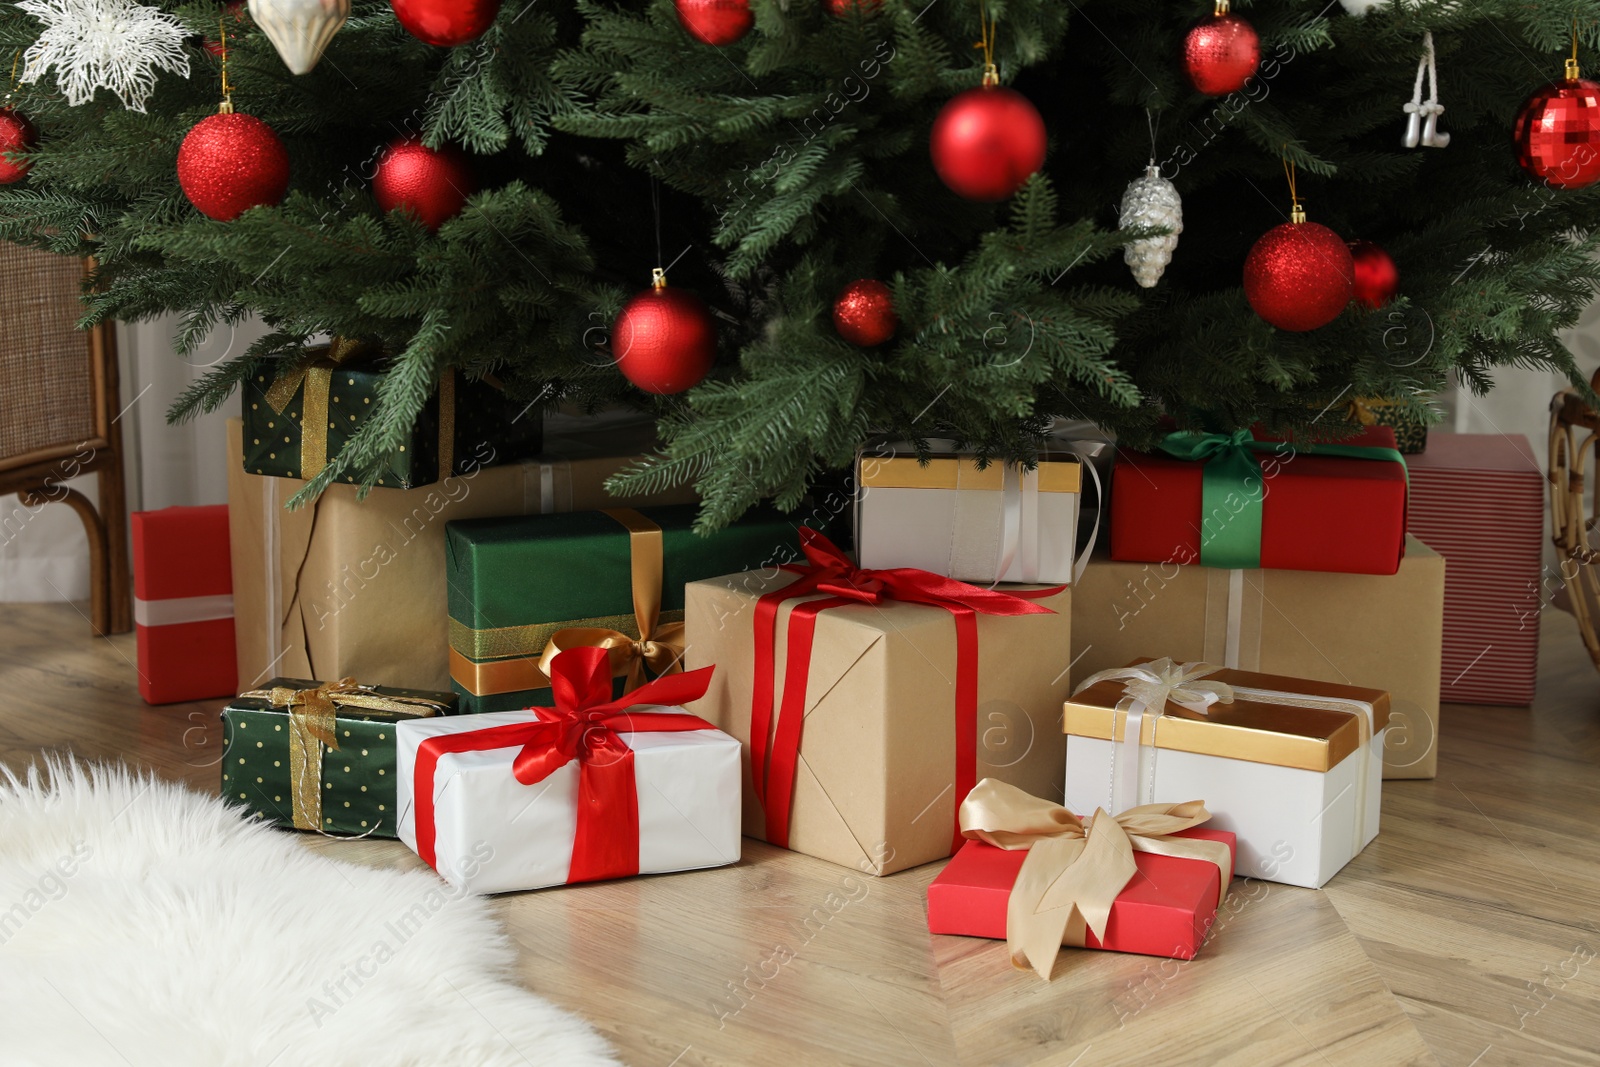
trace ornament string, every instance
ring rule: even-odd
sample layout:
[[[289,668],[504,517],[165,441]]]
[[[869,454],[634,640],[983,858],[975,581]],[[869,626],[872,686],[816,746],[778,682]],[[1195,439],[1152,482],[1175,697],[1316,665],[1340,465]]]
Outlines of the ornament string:
[[[1159,120],[1150,109],[1146,107],[1147,124],[1150,135],[1151,151],[1149,165],[1153,167],[1156,163],[1157,147],[1157,135]]]
[[[220,42],[221,88],[223,98],[219,108],[219,114],[231,114],[234,110],[233,103],[231,98],[232,90],[228,69],[228,38],[226,26],[226,17],[219,18]]]
[[[1302,223],[1307,220],[1297,193],[1296,171],[1294,162],[1285,154],[1282,159],[1291,199],[1291,210],[1290,219],[1291,223]],[[1285,152],[1288,145],[1284,145]]]
[[[994,58],[994,46],[997,24],[997,19],[991,19],[987,12],[984,0],[978,0],[982,39],[973,47],[982,49],[984,53],[985,68],[982,83],[986,87],[999,85],[999,77]]]
[[[1445,110],[1438,100],[1438,93],[1435,48],[1431,31],[1425,31],[1423,39],[1423,52],[1416,75],[1412,100],[1402,108],[1408,117],[1403,141],[1404,147],[1415,148],[1419,145],[1431,147],[1447,147],[1450,141],[1450,135],[1437,129],[1438,118]],[[1422,100],[1422,90],[1425,75],[1429,86],[1429,99],[1425,104]]]
[[[21,56],[21,49],[16,49],[14,53],[13,62],[7,91],[4,100],[5,106],[10,106],[13,97],[19,86],[17,71]]]
[[[1575,81],[1581,78],[1578,59],[1578,44],[1577,21],[1575,16],[1572,22],[1571,39],[1572,52],[1565,65],[1565,75],[1567,80]]]

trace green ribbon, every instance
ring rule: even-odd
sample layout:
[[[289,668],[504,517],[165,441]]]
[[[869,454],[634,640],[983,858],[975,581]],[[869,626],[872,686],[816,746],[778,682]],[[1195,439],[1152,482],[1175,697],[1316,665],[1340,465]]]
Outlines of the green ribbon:
[[[1396,449],[1374,446],[1317,443],[1265,442],[1255,440],[1249,430],[1238,430],[1229,434],[1182,431],[1169,434],[1159,445],[1164,452],[1181,460],[1203,463],[1201,535],[1201,565],[1229,569],[1255,569],[1260,567],[1265,481],[1256,453],[1283,450],[1286,455],[1307,454],[1395,462],[1406,472],[1404,457]]]

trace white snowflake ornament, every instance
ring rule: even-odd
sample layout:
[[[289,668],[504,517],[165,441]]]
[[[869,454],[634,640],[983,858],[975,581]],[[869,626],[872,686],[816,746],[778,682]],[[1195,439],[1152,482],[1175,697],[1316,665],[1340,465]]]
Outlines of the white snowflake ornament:
[[[182,45],[189,32],[176,16],[127,0],[25,0],[16,7],[44,22],[45,30],[25,54],[23,83],[32,83],[53,67],[56,72],[56,82],[71,107],[88,103],[99,88],[113,91],[125,108],[144,113],[146,102],[154,90],[157,68],[187,77],[191,69]]]
[[[1158,167],[1152,162],[1143,175],[1129,184],[1121,201],[1119,217],[1119,230],[1140,227],[1163,228],[1169,231],[1166,235],[1142,238],[1131,241],[1125,246],[1124,258],[1139,285],[1146,288],[1155,286],[1171,259],[1183,228],[1181,199],[1174,185],[1161,175]]]

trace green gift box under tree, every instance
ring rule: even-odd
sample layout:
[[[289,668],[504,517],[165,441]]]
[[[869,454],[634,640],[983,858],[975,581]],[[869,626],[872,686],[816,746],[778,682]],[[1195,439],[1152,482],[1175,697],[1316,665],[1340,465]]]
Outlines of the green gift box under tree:
[[[775,511],[762,509],[706,537],[692,532],[697,505],[462,520],[446,526],[451,684],[468,713],[510,710],[551,704],[548,679],[540,664],[562,648],[589,645],[609,648],[621,688],[631,689],[681,660],[684,586],[689,582],[781,563],[792,558],[796,524]]]
[[[403,719],[457,713],[457,700],[453,694],[378,686],[361,686],[348,679],[332,684],[276,677],[266,687],[237,695],[223,710],[224,736],[221,790],[222,798],[282,826],[332,833],[394,838],[397,830],[395,723]]]

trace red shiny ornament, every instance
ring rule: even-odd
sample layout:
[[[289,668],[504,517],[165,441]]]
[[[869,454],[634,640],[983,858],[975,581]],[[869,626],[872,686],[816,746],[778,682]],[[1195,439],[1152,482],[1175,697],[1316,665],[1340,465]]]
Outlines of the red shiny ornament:
[[[848,342],[863,347],[871,347],[884,343],[894,336],[899,324],[891,290],[883,282],[872,279],[859,279],[846,285],[835,300],[832,315],[837,332]]]
[[[703,300],[688,290],[663,286],[639,293],[624,306],[614,324],[611,337],[613,356],[621,373],[634,385],[650,394],[667,395],[681,393],[699,383],[710,370],[716,355],[716,335],[713,319]]]
[[[722,46],[736,42],[752,28],[755,19],[748,0],[675,0],[676,11],[681,24],[697,40],[713,46]]]
[[[1548,85],[1534,93],[1523,106],[1514,122],[1513,136],[1517,162],[1532,177],[1560,190],[1584,188],[1600,178],[1600,82],[1574,78]]]
[[[881,8],[882,0],[826,0],[827,7],[834,16],[843,17],[858,11],[864,15],[873,14]]]
[[[1334,320],[1350,302],[1354,294],[1354,261],[1346,242],[1327,227],[1307,222],[1281,224],[1264,234],[1251,249],[1244,266],[1243,287],[1251,308],[1264,320],[1282,330],[1300,332],[1316,329]]]
[[[1232,13],[1204,17],[1189,30],[1184,43],[1184,68],[1193,86],[1201,93],[1212,96],[1224,95],[1239,90],[1258,69],[1260,60],[1260,40],[1253,26],[1246,20]]]
[[[940,179],[956,194],[974,201],[999,201],[1009,198],[1043,165],[1047,147],[1047,134],[1043,118],[1028,99],[1012,89],[996,86],[984,86],[961,93],[946,104],[933,123],[930,139],[930,155]]]
[[[494,21],[500,9],[500,0],[389,0],[401,24],[409,33],[428,44],[443,47],[454,47],[474,40],[487,31]]]
[[[1398,269],[1393,260],[1385,250],[1370,241],[1358,240],[1349,242],[1354,264],[1354,299],[1365,307],[1376,310],[1386,306],[1392,299],[1398,287]]]
[[[197,209],[215,220],[230,221],[252,207],[275,205],[281,201],[289,185],[290,163],[287,151],[275,132],[262,120],[239,112],[213,114],[195,125],[185,137],[177,157],[177,175],[184,194]]]
[[[0,184],[10,184],[23,180],[32,165],[26,162],[13,163],[5,158],[5,153],[32,149],[37,144],[37,131],[30,121],[21,113],[9,107],[0,107]]]
[[[439,149],[428,148],[415,136],[400,139],[390,144],[378,161],[372,181],[373,193],[380,208],[386,212],[403,209],[414,215],[431,231],[437,231],[442,224],[460,213],[472,193],[476,191],[476,183],[469,159],[459,148],[447,145]]]

